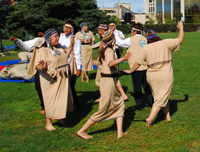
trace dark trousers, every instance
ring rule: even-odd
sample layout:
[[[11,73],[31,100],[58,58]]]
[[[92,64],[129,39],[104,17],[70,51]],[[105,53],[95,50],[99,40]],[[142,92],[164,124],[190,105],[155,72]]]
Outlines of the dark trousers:
[[[80,102],[79,102],[77,94],[75,89],[76,79],[77,78],[76,75],[71,75],[69,72],[69,85],[71,89],[73,98],[73,105],[77,107],[80,107]]]
[[[149,86],[146,79],[146,70],[144,71],[136,71],[132,73],[132,78],[134,93],[134,97],[136,104],[136,110],[138,107],[138,109],[142,108],[141,109],[143,108],[142,102],[143,104],[143,100],[142,87],[143,85],[143,88],[146,94],[151,106],[153,105],[153,97]]]
[[[115,49],[118,60],[121,56],[121,54],[120,49]]]
[[[41,107],[43,111],[44,109],[44,105],[42,93],[40,83],[39,72],[38,69],[35,75],[35,88],[38,94],[41,104]]]

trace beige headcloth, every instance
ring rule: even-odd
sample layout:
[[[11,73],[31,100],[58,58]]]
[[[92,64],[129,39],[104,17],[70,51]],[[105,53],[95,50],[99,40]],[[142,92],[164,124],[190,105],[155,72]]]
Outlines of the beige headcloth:
[[[115,25],[116,27],[115,23],[111,23],[108,25]]]
[[[142,30],[134,28],[131,29],[133,30],[140,31],[142,34]]]
[[[66,22],[65,27],[71,27],[72,29],[72,25],[71,25],[67,23]]]

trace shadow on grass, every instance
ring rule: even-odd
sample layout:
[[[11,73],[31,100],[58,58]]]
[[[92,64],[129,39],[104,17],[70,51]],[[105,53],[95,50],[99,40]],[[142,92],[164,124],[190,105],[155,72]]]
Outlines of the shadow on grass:
[[[99,91],[93,91],[95,92],[89,91],[86,92],[78,92],[76,93],[80,93],[82,94],[78,96],[78,97],[80,101],[81,105],[80,107],[76,109],[72,112],[67,113],[67,115],[65,119],[64,118],[65,125],[63,125],[57,122],[52,125],[56,125],[62,127],[73,127],[77,125],[81,120],[87,116],[89,112],[93,109],[93,104],[99,104],[94,102],[94,101],[96,98],[94,100],[94,97],[99,97]],[[88,102],[89,101],[91,102]]]
[[[169,98],[169,108],[170,114],[171,116],[177,112],[178,110],[177,102],[178,103],[179,102],[183,102],[188,101],[189,98],[187,94],[183,96],[185,96],[186,97],[182,100],[170,100]],[[157,117],[152,124],[152,125],[155,124],[156,124],[161,121],[165,119],[165,116],[162,110],[159,111],[161,112],[159,112]]]
[[[123,120],[123,131],[125,132],[130,126],[132,121],[134,121],[135,111],[131,109],[134,107],[128,107],[130,108],[126,109],[124,114],[125,116]],[[114,121],[113,125],[107,128],[92,132],[90,132],[91,136],[93,134],[107,132],[115,130],[117,131],[116,122],[115,120],[117,119],[113,119]],[[110,121],[109,119],[108,121]]]

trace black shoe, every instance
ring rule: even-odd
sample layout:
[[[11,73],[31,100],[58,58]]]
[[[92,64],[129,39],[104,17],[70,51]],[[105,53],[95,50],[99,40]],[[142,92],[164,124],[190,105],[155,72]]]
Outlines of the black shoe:
[[[134,106],[133,109],[136,110],[141,111],[145,108],[142,106]]]

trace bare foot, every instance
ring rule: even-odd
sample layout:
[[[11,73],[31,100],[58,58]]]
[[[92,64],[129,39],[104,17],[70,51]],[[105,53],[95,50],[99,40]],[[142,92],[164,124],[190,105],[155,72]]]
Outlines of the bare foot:
[[[86,83],[90,82],[89,81],[89,78],[86,74]]]
[[[82,133],[78,132],[77,131],[77,135],[82,138],[85,139],[89,139],[94,137],[92,136],[91,136],[85,132]]]
[[[122,138],[122,137],[127,135],[128,133],[129,132],[124,132],[120,135],[118,135],[118,139]]]
[[[100,98],[99,98],[94,101],[96,102],[100,102]]]
[[[166,121],[171,121],[171,118],[169,118],[167,119],[166,117]]]
[[[48,126],[48,128],[46,125],[46,129],[49,131],[57,130],[52,126]]]
[[[40,114],[45,115],[45,110],[41,110],[40,113]]]
[[[81,82],[84,82],[84,78],[82,76],[81,78]]]
[[[126,94],[122,96],[122,97],[124,101],[128,100],[128,96]]]
[[[149,119],[148,118],[144,121],[146,121],[146,125],[148,129],[151,123]]]

